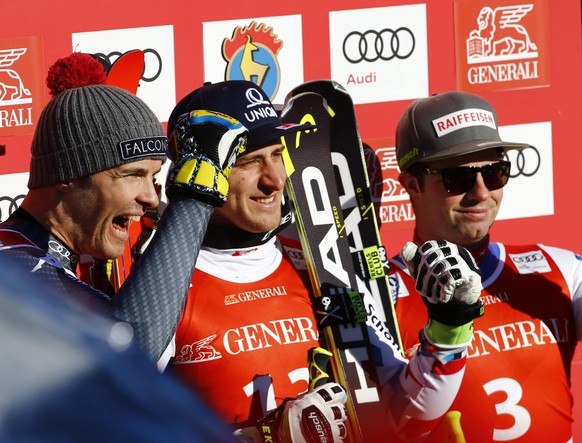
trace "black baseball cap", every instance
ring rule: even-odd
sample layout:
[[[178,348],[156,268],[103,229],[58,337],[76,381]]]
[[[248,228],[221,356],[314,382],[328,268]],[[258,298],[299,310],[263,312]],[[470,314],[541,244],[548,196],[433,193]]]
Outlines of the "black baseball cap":
[[[504,150],[517,149],[525,149],[531,145],[523,143],[514,143],[502,141],[499,135],[497,115],[491,104],[481,97],[470,93],[458,91],[451,91],[416,100],[408,108],[400,119],[396,131],[396,154],[399,166],[402,171],[409,169],[412,165],[447,158],[454,157],[493,148],[500,148]]]
[[[223,113],[240,121],[249,131],[247,148],[250,148],[276,142],[283,136],[313,127],[313,126],[290,123],[283,123],[274,107],[265,92],[255,83],[244,80],[230,80],[216,83],[206,83],[186,96],[177,103],[168,120],[168,136],[172,133],[178,119],[182,115],[195,110],[209,110]]]

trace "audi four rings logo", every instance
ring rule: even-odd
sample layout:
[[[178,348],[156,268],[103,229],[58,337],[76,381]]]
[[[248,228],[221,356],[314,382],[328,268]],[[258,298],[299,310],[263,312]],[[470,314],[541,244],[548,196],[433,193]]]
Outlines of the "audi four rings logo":
[[[25,196],[23,193],[14,197],[8,196],[0,196],[0,222],[4,221],[15,211],[16,211],[22,202]]]
[[[379,60],[389,61],[395,58],[400,59],[405,59],[411,56],[415,48],[415,39],[414,35],[410,29],[406,27],[400,27],[395,30],[385,28],[380,31],[372,30],[368,30],[364,32],[354,31],[350,32],[345,38],[343,44],[343,54],[347,61],[354,64],[359,63],[363,61],[372,62]]]
[[[288,254],[290,258],[297,259],[304,259],[303,254],[301,251],[293,250],[287,250],[287,254]]]
[[[155,50],[151,48],[141,50],[144,52],[145,62],[144,72],[142,73],[141,80],[145,82],[153,82],[159,77],[162,71],[162,59],[159,53]],[[118,51],[114,51],[107,54],[101,53],[95,53],[94,55],[102,58],[112,65],[123,53]]]
[[[70,251],[62,245],[54,240],[50,240],[48,244],[50,250],[66,258],[70,258]]]
[[[531,177],[538,171],[541,165],[541,156],[538,150],[535,147],[531,146],[522,150],[510,150],[504,152],[504,159],[511,162],[511,170],[510,177],[515,178],[521,175],[525,177]]]
[[[537,252],[529,255],[512,257],[512,260],[516,263],[528,263],[537,261],[544,260],[544,257],[542,253]]]

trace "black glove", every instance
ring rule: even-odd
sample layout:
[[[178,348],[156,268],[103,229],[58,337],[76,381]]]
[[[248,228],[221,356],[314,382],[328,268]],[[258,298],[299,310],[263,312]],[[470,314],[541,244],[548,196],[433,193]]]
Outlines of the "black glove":
[[[217,112],[204,110],[196,110],[180,116],[169,138],[168,149],[168,157],[174,162],[168,173],[166,184],[166,194],[170,200],[176,193],[186,193],[197,199],[218,207],[225,203],[228,193],[228,177],[239,153],[243,152],[246,146],[246,138],[248,131],[242,124],[232,117]]]
[[[483,304],[479,299],[482,289],[480,271],[471,255],[465,248],[443,240],[434,240],[424,243],[419,249],[414,243],[408,242],[402,249],[401,256],[416,282],[416,289],[420,294],[428,309],[428,317],[449,326],[461,326],[482,315],[484,311]]]
[[[347,417],[345,407],[347,395],[344,389],[336,383],[327,383],[294,399],[288,399],[281,405],[259,421],[255,427],[238,429],[234,434],[246,443],[262,443],[266,442],[281,443],[304,443],[343,442],[347,435],[347,429],[344,423]]]

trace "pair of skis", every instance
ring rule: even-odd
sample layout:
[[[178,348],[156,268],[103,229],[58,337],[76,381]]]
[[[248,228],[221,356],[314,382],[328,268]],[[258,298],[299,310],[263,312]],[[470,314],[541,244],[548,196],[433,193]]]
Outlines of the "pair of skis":
[[[345,89],[335,82],[322,80],[303,84],[291,91],[287,97],[282,116],[283,122],[312,123],[314,128],[285,138],[288,195],[293,205],[296,222],[315,296],[314,303],[327,347],[331,354],[331,363],[334,380],[345,388],[348,394],[348,442],[371,442],[377,440],[386,427],[384,412],[388,406],[381,404],[381,390],[377,374],[378,358],[370,339],[366,319],[369,314],[359,293],[358,277],[367,287],[380,311],[375,311],[372,321],[381,323],[401,350],[399,334],[387,277],[387,258],[381,245],[362,145],[358,132],[353,104]]]

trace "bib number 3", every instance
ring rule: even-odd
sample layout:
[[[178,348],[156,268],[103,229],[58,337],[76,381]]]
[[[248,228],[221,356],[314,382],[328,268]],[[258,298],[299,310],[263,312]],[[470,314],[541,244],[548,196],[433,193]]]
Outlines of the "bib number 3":
[[[506,441],[515,439],[521,437],[529,430],[531,423],[531,417],[527,409],[518,404],[522,397],[523,391],[520,385],[516,380],[509,378],[501,378],[490,381],[483,386],[485,391],[489,395],[498,392],[503,392],[507,397],[505,400],[495,405],[497,415],[504,414],[510,414],[514,419],[514,423],[511,427],[503,429],[493,429],[493,440],[498,441]]]

